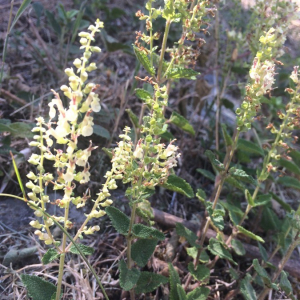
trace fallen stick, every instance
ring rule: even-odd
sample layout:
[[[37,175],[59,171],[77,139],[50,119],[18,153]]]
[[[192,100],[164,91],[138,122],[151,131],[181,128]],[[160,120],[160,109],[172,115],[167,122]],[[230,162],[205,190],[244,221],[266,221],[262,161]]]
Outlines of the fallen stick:
[[[158,223],[168,228],[174,228],[176,225],[176,223],[180,223],[192,231],[197,233],[199,227],[198,225],[178,217],[161,211],[153,208],[154,220]],[[288,272],[291,276],[300,279],[300,261],[291,259],[285,264],[284,270]],[[252,245],[243,243],[244,249],[245,247],[247,257],[252,258],[261,258],[260,251],[259,253],[259,248]],[[209,229],[205,238],[209,239],[217,235],[215,231]],[[271,261],[276,267],[282,259],[276,255]],[[228,236],[224,236],[225,240],[227,240]]]

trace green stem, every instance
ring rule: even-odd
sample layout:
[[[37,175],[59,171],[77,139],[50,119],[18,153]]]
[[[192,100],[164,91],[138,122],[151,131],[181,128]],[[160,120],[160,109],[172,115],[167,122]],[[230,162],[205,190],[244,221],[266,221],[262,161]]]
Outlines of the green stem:
[[[163,40],[162,46],[159,63],[158,67],[157,78],[157,83],[160,84],[161,82],[162,69],[163,65],[165,50],[166,52],[166,47],[169,31],[171,23],[171,20],[167,18],[166,25]]]

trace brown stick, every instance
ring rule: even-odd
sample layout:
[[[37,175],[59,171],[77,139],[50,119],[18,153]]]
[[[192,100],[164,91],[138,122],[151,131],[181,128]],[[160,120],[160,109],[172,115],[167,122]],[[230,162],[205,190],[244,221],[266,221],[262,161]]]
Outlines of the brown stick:
[[[197,233],[199,225],[193,223],[183,219],[156,209],[153,209],[154,216],[154,220],[158,223],[168,228],[174,228],[176,225],[176,223],[180,223],[192,231]],[[300,279],[300,263],[298,260],[290,259],[286,264],[284,268],[290,275],[299,279]],[[248,244],[242,243],[246,251],[246,256],[250,258],[261,258],[261,256],[258,247]],[[206,240],[211,238],[216,237],[216,232],[210,229],[208,229],[206,236]],[[281,261],[281,258],[276,255],[270,262],[276,266]],[[227,240],[229,236],[224,236],[224,239]]]
[[[24,100],[20,98],[15,95],[11,94],[9,91],[2,89],[0,89],[0,95],[2,95],[2,96],[7,98],[12,101],[18,103],[20,105],[25,105],[29,103]]]

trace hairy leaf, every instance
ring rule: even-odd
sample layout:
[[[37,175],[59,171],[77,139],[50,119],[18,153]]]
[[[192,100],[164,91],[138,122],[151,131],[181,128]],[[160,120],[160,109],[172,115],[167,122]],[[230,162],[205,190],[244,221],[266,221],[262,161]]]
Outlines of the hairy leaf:
[[[120,274],[120,284],[121,288],[127,291],[131,290],[137,283],[141,274],[141,273],[139,270],[135,269],[128,269],[126,264],[124,260],[121,260],[119,264]]]
[[[169,121],[173,124],[182,129],[182,130],[187,132],[194,136],[195,134],[195,132],[192,126],[188,121],[188,120],[181,115],[174,111],[173,110],[171,117]]]
[[[199,281],[203,281],[208,278],[209,278],[210,274],[210,270],[205,265],[199,264],[195,271],[194,266],[192,262],[188,264],[188,269],[190,273],[195,279]]]
[[[293,289],[289,280],[288,281],[288,276],[286,272],[284,271],[282,271],[280,276],[280,281],[279,285],[282,290],[287,294],[288,297],[291,292],[292,294]]]
[[[264,156],[264,152],[263,149],[256,144],[247,140],[241,139],[239,139],[238,142],[237,149],[248,152],[252,154],[256,154],[259,155]]]
[[[246,300],[257,300],[257,297],[254,289],[251,284],[252,278],[250,274],[248,273],[247,272],[246,276],[241,282],[240,288],[241,292]]]
[[[237,225],[238,232],[243,234],[251,238],[252,239],[256,240],[260,242],[264,243],[264,240],[260,237],[247,230],[241,226]]]
[[[165,237],[163,233],[158,230],[154,228],[149,227],[142,224],[134,224],[132,230],[132,232],[136,237],[145,239],[154,238],[160,240],[164,240]]]
[[[247,174],[244,170],[238,169],[235,168],[235,167],[231,167],[233,168],[230,168],[229,172],[231,175],[233,177],[238,180],[255,185],[256,187],[257,183],[256,180],[251,176]]]
[[[186,79],[195,80],[197,79],[196,76],[201,74],[191,69],[179,67],[174,67],[176,68],[171,68],[166,75],[167,78],[172,79]]]
[[[21,273],[20,277],[28,292],[28,294],[32,299],[33,300],[51,300],[52,296],[56,292],[56,288],[52,283],[48,282],[37,276],[22,274]]]
[[[42,263],[45,265],[49,263],[54,260],[60,256],[60,252],[59,254],[56,249],[52,248],[50,248],[50,250],[49,248],[45,254],[42,259]]]
[[[138,60],[149,74],[152,76],[156,75],[155,74],[155,70],[154,67],[151,66],[148,56],[142,51],[135,46],[133,46],[134,52]]]
[[[147,103],[152,100],[153,96],[151,93],[143,89],[137,88],[136,90],[135,88],[136,95],[138,98]]]
[[[233,259],[230,252],[223,246],[221,242],[214,238],[211,238],[209,242],[208,249],[212,254],[218,256],[223,259],[226,259],[230,261],[235,264],[236,264]]]
[[[132,123],[135,128],[139,128],[140,127],[139,123],[139,119],[138,116],[135,115],[131,109],[126,109],[125,111],[127,112],[130,119]]]
[[[281,177],[278,179],[278,183],[279,183],[285,186],[286,187],[288,187],[300,190],[300,187],[299,180],[293,177],[287,176],[283,177]]]
[[[258,196],[254,203],[253,207],[262,206],[267,204],[271,201],[272,197],[272,195],[270,194],[264,194],[266,195],[262,195]]]
[[[237,255],[241,256],[245,255],[246,252],[244,247],[241,241],[240,241],[236,239],[232,239],[231,242],[232,247],[235,252]]]
[[[215,180],[215,175],[211,172],[207,170],[198,168],[198,169],[195,170],[200,173],[207,178],[214,182]]]
[[[284,168],[293,173],[297,175],[300,175],[300,169],[294,162],[283,159],[280,159],[279,162],[280,166],[284,167]]]
[[[205,154],[209,159],[213,167],[219,172],[224,171],[225,169],[223,164],[215,158],[215,156],[213,152],[209,150],[208,149],[205,153]]]
[[[187,294],[187,300],[206,300],[210,292],[210,289],[206,287],[199,287],[195,289],[194,290]]]
[[[221,124],[222,131],[224,140],[227,147],[232,146],[233,142],[232,139],[227,130],[227,126],[225,124]]]
[[[110,139],[110,134],[108,130],[103,127],[99,125],[94,125],[93,128],[93,133],[97,135],[98,136],[102,137],[106,139]]]
[[[162,284],[166,284],[168,282],[168,278],[159,274],[157,274],[149,272],[141,272],[141,274],[136,286],[135,290],[137,294],[143,293],[147,293],[152,291]]]
[[[264,268],[260,266],[258,259],[254,259],[252,265],[253,263],[253,266],[258,275],[261,277],[264,283],[267,287],[272,287],[273,289],[278,290],[278,288],[276,284],[272,282],[268,274]]]
[[[199,248],[199,246],[196,242],[197,240],[197,236],[192,231],[188,229],[180,223],[176,223],[176,231],[178,235],[183,237],[187,240],[190,245],[194,247]]]
[[[180,284],[177,284],[177,291],[179,298],[179,300],[186,300],[187,298],[186,294],[183,288]]]
[[[127,235],[129,228],[130,220],[125,214],[115,207],[110,206],[106,208],[106,212],[110,219],[114,228],[120,233],[124,235]]]
[[[132,258],[137,264],[140,267],[144,267],[147,263],[154,251],[157,244],[158,239],[138,239],[132,246],[131,252]]]
[[[94,252],[95,251],[94,248],[81,244],[77,243],[76,246],[78,246],[84,255],[92,255]],[[77,248],[72,244],[71,248],[70,246],[70,251],[71,253],[80,255],[80,254]]]
[[[263,260],[266,262],[268,261],[268,254],[266,250],[261,243],[258,242],[259,251]]]
[[[245,197],[247,201],[248,204],[253,207],[255,204],[253,199],[249,191],[246,189],[245,192]]]
[[[170,175],[168,178],[167,182],[166,182],[163,184],[161,186],[169,190],[177,192],[186,196],[189,198],[190,198],[194,197],[194,193],[192,187],[183,179],[175,175]]]
[[[169,268],[169,276],[170,288],[170,292],[169,294],[170,300],[180,300],[177,291],[177,284],[180,284],[180,280],[179,276],[177,272],[171,263],[168,264]]]

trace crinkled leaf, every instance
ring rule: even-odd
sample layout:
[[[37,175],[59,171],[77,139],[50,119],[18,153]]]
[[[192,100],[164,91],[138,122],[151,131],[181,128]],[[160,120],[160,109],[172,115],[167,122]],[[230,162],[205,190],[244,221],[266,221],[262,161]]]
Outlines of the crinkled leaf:
[[[291,292],[292,294],[293,289],[289,280],[288,281],[288,276],[286,272],[284,271],[282,271],[280,277],[281,275],[279,285],[282,290],[287,294],[288,297]]]
[[[187,294],[187,300],[206,300],[210,292],[210,289],[206,287],[199,287],[195,289],[194,290]]]
[[[135,261],[139,267],[144,267],[153,253],[157,244],[158,239],[138,239],[132,246],[131,252],[132,258]]]
[[[191,69],[179,67],[174,67],[176,68],[171,68],[166,75],[167,78],[170,79],[186,79],[195,80],[197,79],[196,76],[201,74]]]
[[[283,177],[280,177],[277,182],[285,186],[286,187],[288,187],[300,190],[300,184],[299,180],[293,177],[287,176]]]
[[[56,287],[52,283],[48,282],[37,276],[22,274],[21,273],[20,277],[28,292],[28,294],[32,299],[33,300],[51,300],[52,297],[55,292],[56,294]]]
[[[241,226],[237,225],[238,232],[249,237],[250,238],[258,241],[264,243],[264,240],[260,237],[247,230]]]
[[[260,226],[265,230],[280,230],[281,226],[281,222],[278,217],[272,209],[268,207],[264,207],[262,214],[262,216]]]
[[[138,60],[143,66],[148,73],[152,76],[154,76],[155,75],[155,71],[154,67],[151,66],[150,61],[148,57],[145,53],[135,46],[133,46],[134,52]]]
[[[60,256],[60,252],[59,254],[56,249],[52,248],[50,248],[50,250],[49,248],[45,254],[42,259],[42,263],[45,265],[49,263],[54,260]]]
[[[205,202],[206,199],[206,195],[205,191],[204,191],[201,189],[197,189],[196,197],[202,202]]]
[[[258,242],[259,251],[263,260],[266,262],[268,261],[268,254],[266,250],[261,243]]]
[[[231,175],[233,177],[238,180],[255,185],[257,184],[256,180],[251,176],[247,174],[244,170],[238,169],[234,168],[236,167],[231,167],[233,168],[230,168],[229,172]]]
[[[130,119],[132,123],[135,128],[139,128],[140,126],[139,124],[139,120],[138,116],[135,115],[131,109],[126,109],[126,113],[127,112]]]
[[[264,283],[267,287],[270,287],[276,290],[278,290],[278,288],[276,284],[271,282],[271,280],[268,274],[265,269],[260,266],[258,259],[254,259],[253,262],[253,266],[258,275],[261,277]]]
[[[145,199],[143,201],[138,203],[138,206],[136,211],[137,215],[141,217],[148,225],[152,225],[153,221],[152,221],[154,217],[153,210],[149,201]],[[153,190],[150,190],[152,195]],[[151,193],[147,194],[150,195],[150,194]],[[146,198],[148,198],[147,196]]]
[[[138,89],[135,89],[136,96],[143,101],[147,103],[152,100],[153,96],[152,94],[144,89],[136,88]]]
[[[214,182],[215,180],[215,175],[211,172],[207,170],[198,168],[198,169],[195,170],[200,173],[207,178]]]
[[[245,197],[247,201],[248,204],[253,207],[255,204],[253,199],[249,191],[246,189],[245,192]]]
[[[212,222],[218,229],[222,231],[224,228],[224,221],[225,211],[223,207],[219,203],[214,210],[212,207],[212,203],[207,201],[203,203],[205,204],[205,205]]]
[[[170,300],[180,300],[177,291],[177,284],[180,284],[180,280],[179,276],[177,272],[171,263],[168,264],[169,268],[169,276],[170,288],[170,292],[169,294]]]
[[[195,247],[190,247],[192,248],[186,248],[187,252],[187,254],[193,258],[194,259],[196,259],[198,251],[199,250]],[[210,259],[206,251],[204,250],[203,250],[200,255],[199,261],[202,263],[207,263],[209,260]]]
[[[258,196],[254,203],[253,207],[262,206],[267,204],[271,201],[272,197],[272,195],[270,194],[264,194],[266,195],[262,195]]]
[[[114,228],[120,233],[124,235],[127,235],[129,228],[130,220],[125,214],[115,207],[110,206],[106,208],[106,212],[110,219]]]
[[[289,171],[297,175],[300,175],[300,169],[294,162],[283,159],[280,159],[279,161],[279,165],[283,167]]]
[[[166,182],[163,184],[161,186],[169,190],[177,192],[186,196],[189,198],[190,198],[194,197],[194,193],[192,187],[183,179],[175,175],[170,175],[168,178],[167,182]]]
[[[177,291],[179,298],[179,300],[187,300],[187,297],[185,291],[181,285],[179,284],[177,284]]]
[[[223,163],[222,163],[216,159],[214,153],[212,151],[208,150],[205,153],[205,154],[209,159],[212,165],[216,170],[220,172],[225,170]]]
[[[251,275],[247,273],[246,276],[241,282],[240,288],[241,292],[246,300],[257,300],[257,297],[254,289],[251,284],[252,279]]]
[[[241,256],[245,255],[246,252],[244,247],[241,241],[240,241],[236,239],[232,239],[231,241],[231,245],[233,249],[237,255]]]
[[[131,290],[137,283],[141,274],[141,272],[137,269],[128,269],[126,264],[124,260],[121,260],[119,264],[120,274],[120,284],[121,288],[127,291]]]
[[[229,177],[226,177],[225,182],[234,187],[239,189],[243,191],[245,190],[245,185],[239,180],[238,180],[231,176],[227,176]]]
[[[171,123],[182,129],[182,130],[187,132],[194,136],[195,134],[195,132],[192,126],[188,121],[188,120],[181,115],[174,111],[173,111],[170,120],[169,118],[170,123]]]
[[[233,259],[230,252],[223,246],[221,242],[214,238],[211,238],[209,241],[208,250],[214,255],[218,256],[223,259],[226,259],[230,261],[235,264],[236,264]]]
[[[95,251],[94,248],[81,244],[77,243],[76,245],[81,251],[84,255],[92,255],[94,252]],[[80,254],[77,248],[72,244],[71,248],[70,246],[70,251],[71,253],[80,255]]]
[[[203,281],[210,277],[210,269],[205,266],[206,265],[200,264],[198,265],[195,271],[194,266],[192,262],[191,261],[188,265],[188,269],[190,273],[195,279],[199,281]]]
[[[264,156],[264,152],[263,149],[256,144],[247,140],[241,139],[239,139],[238,142],[237,149],[242,150],[240,151],[245,151],[254,154],[256,154]]]
[[[222,131],[224,140],[227,147],[231,146],[233,143],[232,139],[227,130],[227,126],[225,124],[221,124]]]
[[[162,284],[166,284],[168,282],[168,278],[159,274],[157,274],[149,272],[141,272],[141,274],[136,286],[135,290],[137,294],[143,293],[147,293],[152,291]]]
[[[224,201],[220,201],[220,204],[228,211],[229,215],[229,216],[231,220],[234,224],[235,225],[239,224],[240,220],[241,220],[244,213],[240,208],[236,206]]]
[[[176,231],[178,235],[183,237],[187,240],[190,245],[194,247],[199,248],[199,245],[195,242],[197,241],[197,237],[195,233],[188,229],[180,223],[176,223]]]
[[[154,238],[160,240],[164,240],[165,237],[163,233],[160,231],[154,228],[149,227],[142,224],[134,224],[132,230],[133,235],[136,237],[145,239]]]

